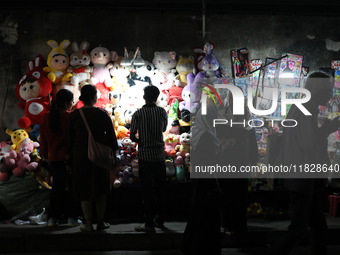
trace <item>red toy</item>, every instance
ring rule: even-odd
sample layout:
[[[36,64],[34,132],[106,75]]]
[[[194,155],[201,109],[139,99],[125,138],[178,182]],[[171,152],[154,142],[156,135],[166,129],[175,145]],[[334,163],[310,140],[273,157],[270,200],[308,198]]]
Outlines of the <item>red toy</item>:
[[[25,115],[18,120],[18,124],[21,128],[25,129],[35,124],[39,124],[42,116],[49,110],[50,94],[52,91],[52,85],[46,74],[43,70],[43,63],[44,61],[42,56],[38,55],[35,59],[28,62],[28,72],[23,76],[19,82],[16,87],[16,93],[19,100],[18,106],[25,111]]]

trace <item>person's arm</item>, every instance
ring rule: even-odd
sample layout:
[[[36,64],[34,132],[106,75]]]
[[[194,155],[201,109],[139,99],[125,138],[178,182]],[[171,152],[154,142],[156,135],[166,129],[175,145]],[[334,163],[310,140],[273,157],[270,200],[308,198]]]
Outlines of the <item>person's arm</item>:
[[[163,109],[162,120],[162,132],[165,132],[167,127],[168,121],[168,119],[166,111]]]
[[[39,151],[40,155],[45,159],[48,159],[48,147],[46,133],[46,121],[48,121],[48,117],[47,119],[45,114],[41,120],[40,127],[40,135],[39,144],[40,142]]]
[[[135,112],[132,117],[131,121],[130,130],[130,139],[134,142],[139,143],[139,139],[136,136],[136,134],[138,130],[138,125],[139,119],[138,121],[138,116],[137,112]]]
[[[105,122],[105,124],[104,122],[107,137],[106,137],[108,142],[110,143],[110,147],[114,150],[116,151],[118,149],[118,145],[116,136],[114,131],[114,127],[111,119],[108,113],[106,113],[106,116],[108,116],[104,118]]]

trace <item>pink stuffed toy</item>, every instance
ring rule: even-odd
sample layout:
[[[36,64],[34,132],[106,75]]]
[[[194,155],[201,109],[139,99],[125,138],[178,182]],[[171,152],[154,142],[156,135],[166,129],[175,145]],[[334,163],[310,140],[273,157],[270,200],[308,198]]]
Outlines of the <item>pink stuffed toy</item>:
[[[0,181],[4,181],[8,180],[9,176],[8,172],[16,166],[16,157],[17,155],[15,151],[14,150],[10,150],[7,154],[7,156],[2,158],[0,165]]]
[[[21,145],[18,154],[13,151],[16,155],[16,162],[17,166],[13,169],[13,174],[16,176],[22,176],[26,168],[29,171],[33,171],[38,167],[38,163],[36,162],[31,162],[30,154],[34,151],[36,147],[40,147],[38,142],[32,142],[32,140],[28,138],[27,137]]]
[[[167,157],[175,157],[176,155],[176,146],[180,144],[179,137],[180,139],[180,136],[175,134],[169,133],[165,138],[164,140],[165,144],[165,153]]]
[[[112,78],[111,80],[110,70],[113,66],[110,62],[118,59],[118,55],[115,51],[111,51],[111,53],[107,48],[101,47],[97,47],[92,50],[90,54],[91,56],[91,61],[93,65],[93,70],[91,74],[90,84],[95,85],[98,83],[104,83],[106,87],[111,89],[112,90],[113,90],[112,86],[114,85]]]
[[[18,106],[25,111],[25,115],[18,120],[18,125],[24,129],[29,127],[35,124],[39,124],[41,118],[49,109],[50,95],[52,91],[52,85],[51,81],[47,78],[46,74],[43,70],[43,60],[42,56],[38,55],[35,59],[28,62],[28,67],[29,71],[23,76],[19,82],[16,87],[16,93],[19,100]]]
[[[151,77],[152,83],[153,85],[158,86],[160,90],[168,90],[174,85],[176,69],[175,68],[177,63],[176,58],[176,52],[172,51],[171,52],[167,52],[163,51],[164,52],[155,52],[154,54],[153,63],[156,69],[153,77]]]

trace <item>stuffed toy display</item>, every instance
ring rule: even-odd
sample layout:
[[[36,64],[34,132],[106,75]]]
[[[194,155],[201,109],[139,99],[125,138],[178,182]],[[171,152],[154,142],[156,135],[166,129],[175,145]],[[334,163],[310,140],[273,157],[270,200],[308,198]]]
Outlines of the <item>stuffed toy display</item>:
[[[65,40],[60,43],[60,45],[55,41],[50,39],[47,43],[52,49],[50,53],[48,54],[47,63],[48,67],[44,67],[43,70],[48,73],[47,76],[50,81],[55,85],[59,84],[62,82],[66,82],[70,81],[72,74],[67,72],[67,69],[69,65],[69,57],[66,51],[66,48],[70,45],[70,41],[69,40]]]
[[[80,47],[79,47],[77,42],[73,42],[72,44],[72,48],[73,52],[70,57],[70,65],[67,69],[67,73],[68,72],[72,74],[71,80],[71,84],[82,87],[84,85],[89,83],[90,78],[90,74],[92,70],[90,66],[91,58],[90,54],[86,51],[89,49],[89,43],[85,41],[82,41]]]
[[[205,72],[199,72],[195,77],[193,73],[190,73],[187,78],[188,82],[187,86],[183,88],[182,95],[183,101],[180,103],[179,108],[181,111],[185,109],[191,112],[190,113],[194,114],[198,111],[199,107],[199,103],[201,99],[203,84],[204,84]]]
[[[52,91],[52,83],[47,77],[43,69],[43,60],[42,56],[38,55],[35,59],[28,62],[28,72],[23,76],[19,82],[16,87],[16,94],[19,100],[18,106],[25,111],[24,116],[18,120],[18,124],[21,128],[25,129],[35,124],[39,124],[41,118],[49,109],[50,95]]]
[[[177,63],[176,68],[176,69],[178,73],[176,77],[175,85],[177,86],[184,87],[187,85],[187,76],[189,73],[193,73],[196,74],[196,71],[194,61],[194,57],[192,56],[186,57],[180,56]]]
[[[154,57],[152,62],[156,68],[154,76],[151,78],[152,82],[153,85],[158,86],[160,90],[168,90],[174,85],[176,69],[175,68],[177,63],[176,58],[176,52],[171,51],[169,52],[158,52],[158,51],[154,53]]]
[[[102,83],[106,85],[105,86],[111,90],[114,90],[113,86],[114,84],[110,74],[110,68],[111,70],[113,66],[111,62],[112,61],[114,61],[118,59],[118,54],[114,51],[110,51],[106,48],[102,47],[97,47],[92,50],[90,54],[91,58],[91,61],[93,65],[93,70],[91,74],[90,84],[95,85],[98,83]]]
[[[25,138],[21,143],[18,152],[14,150],[10,151],[7,157],[4,158],[0,167],[1,168],[0,179],[2,181],[8,180],[8,174],[9,170],[12,170],[13,175],[19,177],[23,175],[26,170],[30,171],[34,171],[38,166],[38,162],[32,162],[30,154],[34,152],[39,145],[39,143],[33,141],[29,138]]]

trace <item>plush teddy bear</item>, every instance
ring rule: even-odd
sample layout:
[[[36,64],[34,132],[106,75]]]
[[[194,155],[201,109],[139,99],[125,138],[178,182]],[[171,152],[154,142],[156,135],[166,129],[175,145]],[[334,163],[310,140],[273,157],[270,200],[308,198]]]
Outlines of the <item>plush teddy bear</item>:
[[[182,93],[182,97],[184,101],[180,102],[179,108],[182,112],[183,108],[191,112],[190,113],[194,114],[198,111],[199,107],[199,103],[201,99],[203,84],[204,84],[205,72],[199,72],[195,77],[193,73],[190,73],[187,78],[188,82],[187,86],[183,89]]]
[[[189,133],[182,133],[180,136],[180,145],[177,145],[176,147],[176,151],[180,152],[181,155],[184,159],[187,152],[188,154],[190,151],[190,144],[191,134]]]
[[[28,128],[32,125],[39,124],[41,118],[49,109],[50,95],[52,91],[52,85],[51,81],[47,78],[46,74],[43,70],[43,57],[39,54],[35,59],[28,62],[28,72],[23,76],[19,82],[16,87],[16,94],[19,100],[18,107],[25,110],[24,116],[18,119],[18,124],[22,129]]]
[[[113,90],[119,89],[124,92],[126,91],[129,86],[128,81],[128,76],[130,75],[131,67],[132,66],[123,66],[122,67],[121,62],[124,58],[122,57],[118,57],[118,58],[115,62],[114,60],[113,66],[110,70],[110,73],[112,77],[113,85]]]
[[[177,152],[174,161],[174,165],[176,169],[176,176],[178,181],[185,181],[185,173],[184,164],[184,160],[180,152]]]
[[[175,157],[176,155],[176,146],[180,144],[179,137],[180,139],[179,135],[174,134],[170,133],[166,135],[164,139],[165,145],[165,155],[168,157]]]
[[[70,41],[69,40],[65,40],[60,43],[60,45],[54,40],[49,40],[47,43],[52,49],[48,55],[47,62],[48,67],[44,67],[43,70],[48,73],[47,76],[50,81],[54,84],[56,85],[61,83],[62,82],[66,82],[70,81],[72,74],[67,72],[67,69],[69,65],[69,57],[66,51],[66,48],[70,45]]]
[[[158,51],[154,53],[153,63],[155,67],[156,68],[155,73],[151,79],[153,85],[158,86],[160,90],[169,90],[174,84],[176,70],[175,68],[177,63],[176,58],[176,52],[172,51],[168,52],[162,51],[164,52],[158,52]]]
[[[89,49],[89,43],[85,41],[82,41],[80,47],[79,47],[77,42],[73,42],[72,44],[72,48],[73,52],[70,57],[70,65],[67,69],[67,73],[68,72],[72,74],[71,81],[70,81],[73,85],[82,87],[83,85],[88,84],[91,76],[90,74],[92,70],[90,66],[91,58],[90,54],[86,51]]]
[[[9,171],[15,167],[16,167],[17,157],[17,155],[15,151],[14,150],[10,150],[10,146],[9,149],[8,147],[9,151],[5,154],[7,155],[3,157],[0,162],[0,181],[4,181],[8,180],[9,176]]]
[[[190,73],[194,73],[195,75],[196,71],[194,61],[194,57],[192,56],[186,57],[180,56],[177,63],[176,68],[176,69],[178,73],[176,77],[175,85],[177,86],[184,87],[187,85],[187,75]]]

